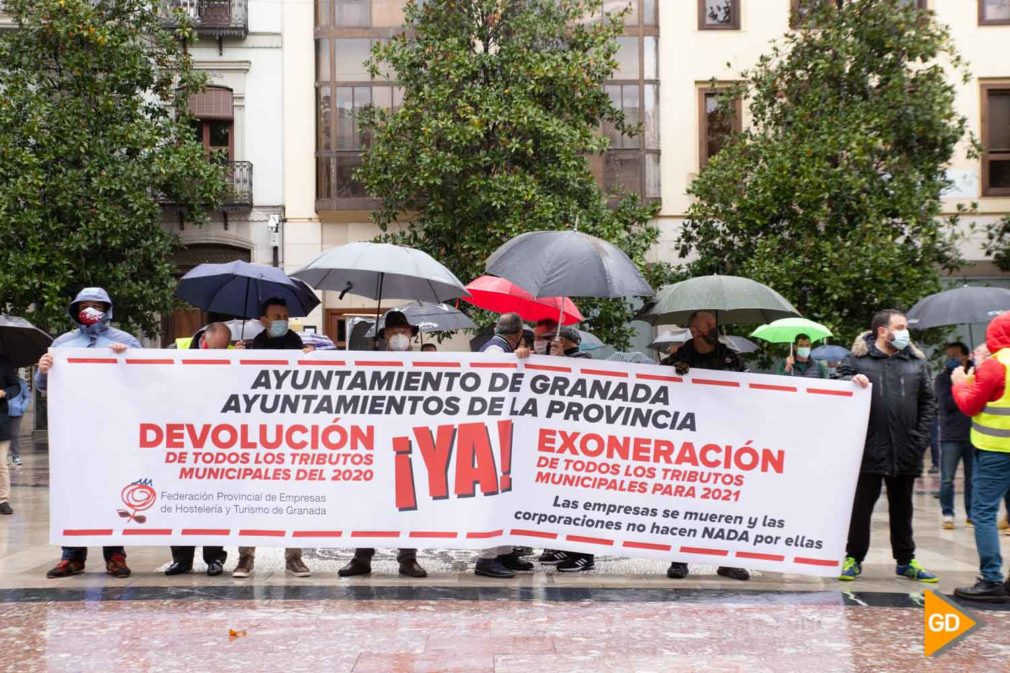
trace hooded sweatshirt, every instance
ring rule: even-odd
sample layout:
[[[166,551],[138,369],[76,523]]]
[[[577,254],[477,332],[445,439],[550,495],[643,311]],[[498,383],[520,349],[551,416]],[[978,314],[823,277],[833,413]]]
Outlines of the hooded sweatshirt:
[[[967,380],[953,387],[954,401],[961,412],[968,416],[975,416],[981,413],[989,402],[994,402],[1003,397],[1006,380],[1006,371],[1004,365],[991,356],[975,368],[974,375]],[[1001,349],[1010,348],[1010,311],[997,317],[988,325],[986,333],[986,343],[990,353],[994,354]]]
[[[71,347],[94,348],[108,347],[115,343],[122,343],[131,348],[142,348],[140,343],[133,335],[110,326],[113,316],[113,304],[108,294],[103,288],[94,287],[82,289],[68,307],[68,314],[77,326],[77,328],[62,335],[52,342],[51,348]],[[102,302],[110,306],[100,322],[90,325],[83,325],[79,320],[80,304],[86,301]],[[37,372],[35,378],[38,389],[44,392],[47,388],[47,375]]]

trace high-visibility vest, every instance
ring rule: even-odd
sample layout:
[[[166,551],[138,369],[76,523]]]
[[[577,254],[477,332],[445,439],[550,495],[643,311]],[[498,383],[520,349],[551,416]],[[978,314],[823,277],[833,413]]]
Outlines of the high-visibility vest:
[[[192,337],[185,337],[181,338],[178,338],[175,340],[176,348],[180,350],[187,349],[191,348]]]
[[[978,449],[996,452],[1010,453],[1010,348],[1004,348],[993,355],[1004,367],[1006,377],[1003,396],[994,402],[989,402],[981,413],[973,417],[971,436],[972,444]]]

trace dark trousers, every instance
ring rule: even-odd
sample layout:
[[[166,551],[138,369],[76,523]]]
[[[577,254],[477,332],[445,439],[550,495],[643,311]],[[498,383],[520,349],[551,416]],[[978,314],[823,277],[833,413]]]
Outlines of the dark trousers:
[[[397,561],[401,563],[409,561],[416,560],[416,556],[417,550],[410,548],[398,548]],[[375,548],[356,548],[354,557],[369,563],[375,554]]]
[[[972,485],[975,449],[969,441],[943,441],[941,445],[941,479],[940,500],[942,516],[954,516],[955,487],[954,480],[956,476],[958,463],[962,462],[964,466],[964,505],[966,517],[971,519]]]
[[[195,555],[195,546],[171,546],[172,557],[174,562],[192,566]],[[203,560],[208,564],[218,560],[223,564],[227,558],[227,554],[221,546],[203,546],[202,550]]]
[[[862,564],[870,546],[872,512],[881,492],[882,484],[886,484],[889,510],[890,535],[893,556],[897,564],[906,565],[914,558],[915,550],[912,525],[913,515],[913,496],[916,477],[912,476],[887,477],[882,475],[860,474],[856,489],[848,536],[847,554]]]
[[[88,547],[62,547],[62,560],[71,561],[78,561],[82,563],[86,562],[88,551]],[[111,559],[113,555],[120,554],[125,557],[126,553],[124,547],[120,546],[107,546],[102,548],[105,561],[107,562]]]

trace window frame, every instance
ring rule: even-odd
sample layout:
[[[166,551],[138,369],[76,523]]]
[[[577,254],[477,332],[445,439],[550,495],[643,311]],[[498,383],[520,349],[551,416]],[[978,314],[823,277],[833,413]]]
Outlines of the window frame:
[[[721,82],[713,86],[707,82],[697,84],[698,108],[698,138],[699,142],[698,167],[699,172],[705,167],[710,158],[708,154],[709,144],[708,114],[706,104],[708,95],[723,93],[735,84],[731,82]],[[734,114],[733,133],[740,133],[743,129],[743,102],[741,98],[734,98]]]
[[[706,4],[707,0],[698,0],[698,30],[701,31],[741,30],[741,4],[742,0],[729,0],[731,7],[730,22],[724,25],[707,23],[705,19],[706,11]]]
[[[988,122],[991,116],[989,102],[989,93],[993,91],[1004,91],[1010,94],[1010,80],[982,82],[980,86],[980,137],[981,147],[980,156],[981,168],[980,172],[981,182],[981,196],[1001,197],[1010,196],[1010,187],[990,187],[990,163],[993,159],[1010,161],[1010,149],[996,153],[997,157],[993,157],[988,145],[989,126]]]
[[[985,0],[977,0],[977,21],[979,26],[1003,26],[1010,25],[1010,16],[1006,19],[989,19],[986,17],[985,4]]]

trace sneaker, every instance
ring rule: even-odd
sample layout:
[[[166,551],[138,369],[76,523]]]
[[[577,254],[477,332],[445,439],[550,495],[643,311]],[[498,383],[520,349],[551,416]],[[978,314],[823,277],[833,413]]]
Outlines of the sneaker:
[[[743,568],[723,567],[717,567],[717,575],[728,578],[740,581],[748,581],[751,576],[749,571]]]
[[[995,603],[1004,603],[1008,600],[1008,595],[1004,584],[992,582],[979,578],[974,586],[957,588],[954,591],[954,595],[959,598],[976,601]]]
[[[130,577],[132,572],[127,565],[125,555],[117,553],[112,555],[110,559],[106,561],[107,574],[114,577],[124,579]]]
[[[475,575],[496,578],[511,578],[515,577],[515,572],[505,567],[499,560],[503,557],[499,557],[492,559],[478,559],[475,566]]]
[[[8,502],[4,502],[0,503],[0,515],[12,515],[13,511]]]
[[[533,571],[534,567],[534,564],[528,561],[522,559],[513,551],[512,553],[498,556],[499,563],[507,569],[512,571],[525,572]]]
[[[556,567],[557,571],[570,573],[590,571],[595,568],[594,559],[593,555],[583,554],[576,554],[574,555],[567,555],[567,558],[562,562],[558,563]]]
[[[940,470],[938,466],[934,465],[929,468],[928,473],[929,474],[938,474]]]
[[[687,577],[689,573],[688,563],[672,562],[667,571],[667,577],[671,579],[683,579]]]
[[[838,579],[841,581],[854,581],[862,574],[861,564],[852,557],[846,557],[844,562],[842,571]]]
[[[46,576],[51,579],[58,578],[62,578],[83,573],[85,565],[84,562],[76,561],[61,560],[56,566],[48,571]]]
[[[249,555],[240,555],[237,565],[232,574],[232,578],[247,578],[253,573],[255,556]]]
[[[286,566],[287,571],[296,577],[308,577],[312,574],[309,569],[303,561],[301,557],[298,556],[287,559]]]
[[[942,528],[945,530],[952,530],[955,528],[954,523],[954,517],[950,515],[944,515],[942,518]]]
[[[225,559],[217,559],[210,561],[207,565],[207,569],[206,571],[207,575],[213,577],[222,575],[224,571],[223,567]]]
[[[165,570],[165,576],[174,576],[184,574],[188,574],[192,572],[192,563],[174,562]]]
[[[542,565],[558,565],[569,558],[569,554],[563,551],[557,550],[545,550],[541,555],[538,560]]]
[[[938,576],[925,570],[916,559],[912,559],[908,565],[896,565],[896,575],[916,581],[927,583],[935,583],[939,580]]]

